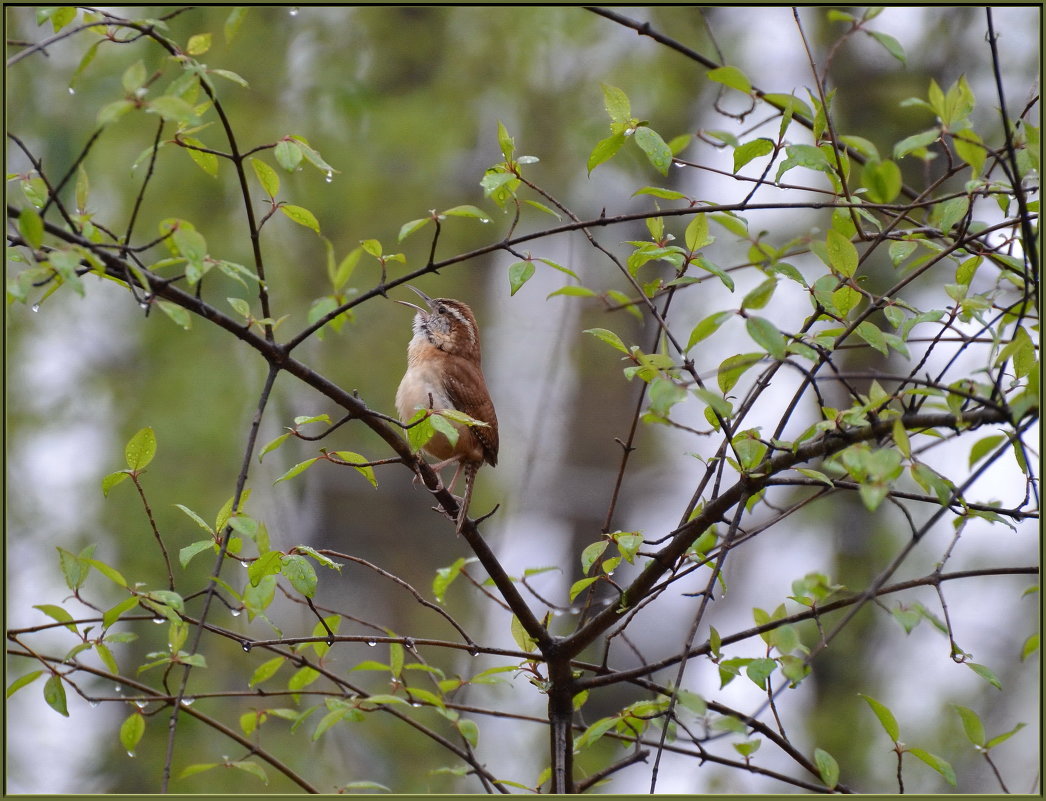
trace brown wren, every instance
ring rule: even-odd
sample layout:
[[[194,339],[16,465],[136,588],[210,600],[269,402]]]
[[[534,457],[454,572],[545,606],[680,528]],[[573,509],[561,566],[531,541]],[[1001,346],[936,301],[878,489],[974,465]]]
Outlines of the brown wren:
[[[444,434],[437,432],[424,446],[425,451],[440,460],[433,468],[437,473],[451,463],[457,463],[454,476],[447,490],[451,491],[461,472],[465,473],[465,493],[460,503],[456,529],[460,533],[468,508],[476,473],[484,462],[496,466],[499,443],[497,418],[481,368],[480,338],[475,318],[468,305],[458,300],[443,298],[434,299],[412,286],[407,285],[426,303],[427,309],[405,301],[395,301],[416,310],[413,325],[413,337],[408,346],[408,366],[397,391],[395,402],[400,419],[406,424],[420,408],[435,411],[452,409],[465,413],[486,426],[468,426],[453,422],[460,435],[453,446]]]

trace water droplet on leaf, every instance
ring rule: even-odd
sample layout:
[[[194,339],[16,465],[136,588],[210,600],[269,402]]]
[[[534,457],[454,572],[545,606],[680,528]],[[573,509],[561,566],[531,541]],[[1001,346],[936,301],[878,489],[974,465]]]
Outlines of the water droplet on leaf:
[[[35,313],[40,311],[40,305],[41,304],[37,303],[31,307],[31,311]]]

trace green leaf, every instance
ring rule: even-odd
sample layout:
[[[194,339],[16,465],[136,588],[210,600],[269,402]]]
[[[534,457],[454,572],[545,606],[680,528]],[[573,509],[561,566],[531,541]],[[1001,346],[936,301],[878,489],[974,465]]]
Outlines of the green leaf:
[[[897,742],[899,739],[899,727],[895,718],[892,713],[887,707],[868,695],[859,694],[868,704],[878,719],[880,723],[892,741]]]
[[[219,763],[197,763],[186,766],[179,774],[178,777],[180,779],[187,778],[193,775],[204,772],[217,767]]]
[[[588,333],[607,343],[627,356],[630,352],[618,335],[607,329],[601,328],[585,329],[582,333]]]
[[[765,307],[772,297],[777,287],[777,279],[771,276],[743,297],[741,309],[760,309]]]
[[[373,487],[377,487],[377,481],[373,466],[366,464],[368,460],[360,454],[352,451],[335,451],[331,455],[349,464],[369,481]]]
[[[655,131],[647,126],[639,126],[635,131],[633,137],[636,143],[645,154],[650,162],[661,174],[666,176],[672,163],[672,152],[661,136]]]
[[[98,111],[97,120],[98,125],[104,127],[114,122],[131,111],[135,108],[135,104],[128,100],[118,100],[104,106]]]
[[[584,578],[577,581],[570,587],[569,594],[570,601],[573,602],[577,596],[589,586],[600,579],[600,575],[594,577]]]
[[[746,94],[750,94],[752,90],[752,86],[749,80],[743,71],[736,67],[728,65],[711,70],[706,73],[709,79],[735,89]]]
[[[630,103],[626,94],[620,88],[607,84],[601,84],[604,98],[604,106],[612,122],[626,124],[630,121],[631,117]]]
[[[138,598],[134,596],[130,596],[106,611],[103,615],[103,627],[108,628],[117,622],[123,614],[137,608],[139,604]]]
[[[961,719],[964,731],[967,737],[973,745],[980,747],[984,746],[986,741],[985,731],[982,723],[978,715],[972,710],[963,706],[956,705],[955,708]]]
[[[832,174],[833,170],[824,152],[818,148],[811,145],[790,145],[785,148],[786,154],[785,160],[781,162],[775,180],[779,182],[785,173],[796,167],[802,167],[813,170]]]
[[[440,414],[433,414],[428,417],[428,422],[435,433],[442,434],[448,441],[453,448],[456,444],[460,435],[459,431],[450,421],[446,419]]]
[[[9,698],[16,692],[23,687],[31,683],[44,674],[44,670],[36,670],[22,676],[12,682],[6,689],[6,697]]]
[[[225,21],[223,29],[224,38],[227,45],[231,43],[239,31],[249,11],[249,7],[244,6],[240,6],[232,9]]]
[[[864,31],[881,44],[887,51],[892,56],[903,64],[906,64],[906,56],[902,45],[893,37],[885,33],[873,31]]]
[[[128,584],[122,575],[112,567],[102,562],[92,558],[87,558],[86,563],[93,567],[119,586],[127,588]]]
[[[300,206],[289,204],[284,204],[279,207],[281,212],[290,219],[298,224],[311,229],[318,234],[320,234],[320,229],[318,221],[312,212],[305,208]]]
[[[319,461],[321,457],[315,457],[299,463],[287,471],[273,482],[274,484],[294,477],[303,472],[316,462]]]
[[[575,750],[580,751],[591,746],[612,728],[617,724],[617,717],[606,717],[596,721],[587,728],[574,742]]]
[[[719,365],[717,378],[721,392],[725,395],[733,388],[744,373],[764,358],[764,353],[742,353],[727,358]]]
[[[860,323],[855,330],[856,334],[874,349],[880,352],[884,356],[888,356],[888,349],[884,335],[878,327],[873,323],[867,320]]]
[[[930,217],[931,223],[936,225],[940,230],[946,233],[966,216],[969,210],[970,203],[969,198],[962,196],[945,201],[933,207]]]
[[[213,178],[218,176],[218,157],[211,153],[205,153],[196,148],[206,146],[200,140],[190,136],[184,136],[180,139],[187,145],[193,145],[190,147],[185,147],[185,151],[194,162],[208,175]]]
[[[119,735],[119,739],[121,744],[129,755],[133,757],[135,749],[145,733],[146,724],[145,717],[139,711],[135,711],[129,717],[125,719],[120,728]]]
[[[718,277],[723,284],[729,291],[733,292],[735,287],[733,280],[724,270],[704,257],[695,258],[693,262],[696,266]]]
[[[279,165],[289,172],[294,172],[297,168],[302,160],[303,156],[303,151],[296,143],[287,139],[283,139],[277,143],[274,149],[274,155]]]
[[[732,318],[735,314],[732,310],[728,310],[714,313],[705,318],[696,325],[692,331],[686,349],[687,352],[697,344],[710,336],[714,333],[728,320]]]
[[[833,291],[831,295],[832,305],[841,317],[845,317],[860,303],[862,296],[860,292],[852,287],[845,285]]]
[[[62,607],[56,605],[46,604],[32,606],[39,610],[54,620],[64,625],[74,633],[78,633],[72,615]]]
[[[479,732],[478,726],[473,720],[461,718],[457,721],[455,725],[462,737],[474,748],[478,746]]]
[[[202,55],[206,53],[211,47],[213,36],[210,32],[190,36],[186,48],[186,53],[193,56]]]
[[[249,687],[253,688],[272,677],[287,660],[287,657],[281,656],[277,656],[259,665],[254,671],[249,681]]]
[[[610,543],[606,540],[600,540],[586,546],[581,555],[581,564],[583,573],[587,574],[593,565],[603,554]]]
[[[826,787],[830,789],[834,789],[838,783],[840,770],[837,762],[831,754],[817,747],[814,752],[814,762],[818,769],[820,776]]]
[[[268,784],[267,774],[262,767],[256,763],[247,761],[235,761],[227,763],[229,767],[237,769],[250,774],[260,779],[263,783]]]
[[[197,122],[197,117],[192,106],[185,100],[179,97],[169,95],[155,98],[147,104],[147,111],[157,114],[165,120],[177,124]]]
[[[215,533],[205,521],[196,513],[187,507],[181,504],[175,504],[175,506],[192,519],[199,526],[210,534],[214,534]]]
[[[985,437],[977,441],[971,448],[969,458],[969,466],[971,467],[980,460],[984,458],[1006,440],[1006,435],[999,434]]]
[[[805,468],[792,468],[801,474],[807,477],[821,482],[830,487],[834,487],[834,484],[828,476],[816,470]]]
[[[263,189],[270,198],[275,198],[280,189],[280,180],[278,174],[265,162],[257,158],[251,157],[251,164],[257,178]]]
[[[514,263],[510,266],[508,272],[510,284],[510,296],[514,295],[535,273],[535,268],[532,261],[522,261]]]
[[[979,135],[974,130],[966,130],[954,135],[952,141],[956,153],[972,168],[974,175],[978,175],[983,168],[987,155],[987,151]]]
[[[292,139],[297,147],[302,153],[306,160],[319,170],[325,173],[328,182],[333,181],[333,175],[339,171],[336,170],[321,157],[320,153],[310,146],[305,138],[297,135],[291,135],[290,139]]]
[[[248,568],[248,577],[249,581],[252,586],[259,586],[263,578],[273,575],[281,571],[283,554],[279,551],[274,550],[270,550],[251,562]]]
[[[1023,644],[1021,649],[1020,660],[1023,662],[1031,655],[1038,651],[1040,647],[1040,637],[1038,633],[1033,633],[1027,637]]]
[[[1002,734],[998,735],[987,742],[984,747],[987,750],[992,748],[1000,744],[1011,737],[1027,725],[1024,722],[1019,723],[1011,730]]]
[[[667,417],[672,407],[686,398],[687,394],[686,389],[669,379],[657,377],[650,384],[648,395],[649,395],[650,410],[656,414]]]
[[[485,223],[490,221],[490,216],[481,209],[473,205],[461,205],[455,206],[442,212],[442,215],[472,218],[478,219]]]
[[[625,133],[621,132],[613,134],[597,143],[593,149],[587,161],[587,172],[590,174],[596,167],[612,158],[624,144],[626,140]]]
[[[908,752],[917,757],[943,776],[948,783],[953,786],[957,784],[955,772],[950,763],[940,757],[935,755],[920,748],[909,748]]]
[[[103,496],[107,497],[111,489],[115,486],[128,478],[130,474],[128,471],[119,471],[107,475],[103,478],[101,486],[103,492]]]
[[[174,322],[185,330],[191,329],[191,315],[186,309],[170,301],[156,300],[153,304],[159,307],[162,312]]]
[[[34,249],[39,249],[43,243],[44,229],[43,221],[39,214],[32,207],[28,206],[23,208],[19,214],[18,223],[19,233],[29,246]]]
[[[754,159],[772,153],[775,147],[771,140],[764,138],[759,138],[743,144],[735,148],[733,156],[733,172],[736,174],[741,168]]]
[[[586,287],[580,286],[568,285],[549,293],[546,299],[559,295],[581,297],[595,297],[597,293]]]
[[[82,585],[90,571],[90,566],[87,561],[95,549],[95,545],[88,545],[78,556],[60,547],[56,546],[59,556],[60,566],[68,587],[73,590],[78,590]]]
[[[971,662],[965,662],[964,664],[988,682],[997,689],[1002,690],[1002,686],[1000,681],[994,672],[989,668],[983,665]]]
[[[510,627],[513,638],[519,647],[523,650],[529,653],[534,651],[537,645],[535,640],[531,637],[516,616],[513,615]]]
[[[894,159],[899,159],[916,152],[921,151],[939,139],[941,131],[937,128],[933,128],[905,138],[895,144],[893,151],[893,155]]]
[[[903,185],[901,172],[895,161],[887,160],[885,161],[869,161],[863,169],[861,178],[862,184],[868,189],[867,198],[875,203],[890,203],[899,195]]]
[[[58,713],[66,717],[69,716],[64,686],[60,676],[56,674],[52,674],[48,679],[44,686],[43,691],[44,698],[47,704]]]
[[[848,238],[836,230],[832,229],[827,232],[826,243],[826,250],[828,258],[828,266],[838,273],[846,277],[852,277],[857,269],[859,257],[856,248]]]
[[[715,241],[715,237],[709,235],[709,227],[707,215],[698,213],[688,224],[685,230],[684,237],[686,245],[689,251],[695,252],[705,247]]]
[[[775,660],[767,658],[753,659],[746,667],[746,674],[756,685],[765,690],[767,680],[776,668],[778,663]]]
[[[179,550],[179,561],[183,569],[187,567],[188,564],[195,556],[204,551],[214,547],[214,541],[209,539],[197,541]]]
[[[787,357],[787,341],[784,335],[767,319],[756,316],[750,316],[746,321],[746,329],[753,340],[767,351],[773,359],[782,360]]]
[[[397,241],[401,242],[406,238],[432,221],[432,217],[424,217],[407,222],[402,225],[399,231]]]
[[[513,155],[515,150],[515,145],[514,141],[501,121],[499,120],[497,124],[497,137],[500,150],[506,162],[511,161]]]
[[[305,557],[295,554],[283,556],[281,572],[289,580],[293,587],[307,597],[313,597],[318,581],[315,571],[311,564]]]
[[[122,77],[122,84],[124,91],[128,94],[132,94],[144,84],[147,76],[146,69],[143,62],[140,59],[124,70]]]
[[[155,455],[157,446],[155,433],[151,427],[145,427],[136,432],[127,443],[125,447],[125,458],[129,469],[136,472],[141,471],[150,463]]]

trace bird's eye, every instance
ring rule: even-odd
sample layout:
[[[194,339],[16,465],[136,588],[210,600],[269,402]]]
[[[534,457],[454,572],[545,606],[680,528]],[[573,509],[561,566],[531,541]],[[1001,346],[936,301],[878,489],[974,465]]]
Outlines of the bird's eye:
[[[446,312],[446,307],[441,305],[437,307],[437,312],[440,314],[445,314]]]

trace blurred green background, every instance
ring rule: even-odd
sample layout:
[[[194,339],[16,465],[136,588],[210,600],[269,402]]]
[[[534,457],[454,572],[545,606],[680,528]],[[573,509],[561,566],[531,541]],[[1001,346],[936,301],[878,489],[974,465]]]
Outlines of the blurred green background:
[[[404,252],[410,271],[426,263],[431,227],[396,245],[402,223],[459,204],[477,204],[493,218],[446,220],[436,255],[445,257],[497,241],[510,221],[478,187],[485,168],[499,161],[496,121],[505,123],[520,152],[540,157],[527,175],[582,218],[649,210],[651,199],[630,197],[642,185],[674,186],[709,201],[737,202],[749,189],[712,174],[675,170],[665,179],[629,151],[587,176],[584,160],[608,130],[599,83],[618,85],[665,139],[709,128],[740,133],[766,117],[762,108],[741,124],[714,111],[717,86],[690,60],[578,7],[265,7],[254,7],[231,45],[220,34],[230,8],[198,7],[170,19],[168,35],[182,44],[195,33],[214,32],[213,47],[199,60],[244,76],[250,88],[214,79],[242,150],[300,134],[340,172],[329,182],[315,169],[281,174],[281,199],[311,209],[339,259],[364,239],[379,238],[388,252]],[[98,544],[97,556],[156,587],[166,581],[152,537],[130,483],[101,498],[101,476],[122,468],[125,440],[144,425],[155,428],[160,450],[143,481],[158,523],[173,553],[202,533],[173,504],[183,503],[210,521],[231,493],[266,366],[231,337],[197,319],[188,333],[154,309],[147,319],[118,287],[89,280],[85,299],[62,291],[32,312],[27,304],[7,308],[7,625],[43,623],[31,604],[60,603],[66,595],[54,549]],[[545,297],[566,279],[546,269],[510,300],[506,269],[516,258],[500,253],[470,260],[416,283],[430,294],[462,298],[475,308],[484,336],[485,370],[501,419],[502,463],[481,472],[473,510],[502,506],[483,529],[513,576],[531,567],[574,565],[534,583],[555,598],[576,578],[577,553],[598,536],[637,388],[623,385],[614,353],[580,331],[598,324],[648,347],[655,330],[595,302]],[[923,629],[907,640],[896,624],[867,615],[823,660],[790,709],[807,727],[796,739],[831,750],[855,786],[889,793],[893,766],[874,720],[841,714],[862,690],[905,709],[904,732],[936,752],[961,746],[961,733],[937,719],[948,700],[974,707],[991,691],[948,664],[945,641]],[[251,467],[251,513],[266,522],[277,549],[303,543],[359,555],[428,593],[435,570],[466,554],[401,468],[380,469],[377,492],[355,474],[323,463],[291,482],[271,482],[319,446],[293,442]],[[898,102],[967,75],[986,125],[995,113],[982,8],[966,7],[889,8],[871,26],[901,40],[909,60],[903,66],[865,36],[840,48],[832,67],[837,129],[869,138],[882,150],[933,123]],[[156,792],[166,741],[166,709],[153,716],[135,758],[126,757],[115,736],[128,706],[70,699],[70,721],[47,709],[35,685],[8,702],[8,792]],[[96,110],[121,96],[120,76],[135,60],[174,75],[161,50],[148,44],[103,45],[70,93],[69,84],[94,34],[67,38],[8,68],[5,121],[56,177],[74,161],[94,129]],[[314,742],[277,721],[265,725],[263,741],[326,792],[352,781],[378,781],[398,792],[478,791],[471,780],[430,773],[454,759],[396,722],[372,716]],[[618,8],[715,60],[717,48],[765,91],[801,94],[812,81],[788,8]],[[861,587],[868,559],[890,553],[901,535],[878,518],[853,524],[855,508],[845,503],[797,522],[783,543],[733,569],[732,586],[761,585],[723,618],[741,628],[753,603],[776,607],[793,579],[814,568]],[[252,265],[239,188],[227,163],[213,179],[171,145],[163,148],[136,227],[136,242],[153,239],[163,218],[192,220],[216,257]],[[363,305],[341,332],[310,341],[295,355],[375,408],[391,413],[410,333],[408,310],[381,298]],[[665,533],[692,490],[691,442],[645,428],[613,527]],[[263,227],[262,240],[275,317],[287,314],[280,336],[301,330],[311,301],[327,292],[324,242],[278,214]],[[94,218],[122,231],[146,167],[130,168],[155,135],[155,118],[132,113],[104,131],[85,161]],[[317,602],[404,634],[453,638],[452,629],[374,573],[349,565],[339,574],[322,571]],[[487,764],[505,778],[531,784],[544,765],[543,728],[517,721],[479,720]],[[1026,103],[1038,69],[1038,7],[997,8],[1012,113]],[[997,697],[994,731],[1034,716],[1038,684],[1010,658],[1028,630],[994,631],[988,639],[1007,693]],[[667,792],[777,792],[787,788],[752,775],[668,760],[658,789]],[[590,286],[621,289],[624,284],[578,235],[532,242],[533,253],[569,266]],[[194,673],[189,692],[241,689],[265,656],[214,643],[209,670]],[[330,403],[283,375],[263,420],[262,444],[298,415],[340,414]],[[448,597],[448,609],[483,640],[513,647],[504,622],[475,592],[459,586]],[[294,792],[295,786],[270,769],[268,786],[234,771],[215,771],[172,783],[172,792]],[[180,725],[174,768],[241,755],[232,744],[186,719]],[[521,679],[473,697],[541,716],[544,698]],[[8,41],[39,41],[52,33],[30,7],[5,7]],[[720,287],[680,296],[680,331],[728,302]],[[751,217],[781,243],[825,218],[800,212]],[[1030,777],[1038,753],[1031,730],[999,757],[1012,777]],[[350,424],[322,445],[383,458],[380,440]],[[801,17],[821,56],[843,29],[811,7]],[[314,621],[295,604],[276,602],[272,616],[286,635],[309,632]],[[164,626],[117,654],[127,672],[164,644]],[[226,311],[225,296],[253,298],[236,283],[211,272],[204,297]],[[1017,541],[990,551],[1003,564],[1035,557],[1032,526]],[[435,665],[465,673],[504,662],[425,652]],[[1016,601],[1026,582],[999,579],[990,590],[1031,619],[1033,600]],[[965,792],[993,792],[996,787],[978,764],[959,768]],[[683,157],[729,170],[729,155],[696,141]],[[196,702],[231,723],[259,700]],[[339,667],[388,654],[350,645],[335,652]],[[598,235],[609,246],[647,236],[639,223]],[[644,791],[648,776],[641,767],[609,786],[615,792]],[[377,265],[364,256],[350,284],[368,290],[378,279]],[[220,613],[215,622],[263,637],[268,629]],[[934,773],[911,771],[909,790],[939,790]],[[527,209],[518,231],[540,231],[552,218]],[[184,586],[201,586],[211,558],[192,562]],[[25,157],[7,141],[8,174],[27,171]],[[219,150],[226,146],[216,123],[196,136]],[[632,700],[608,694],[589,720]],[[932,684],[883,679],[952,671]],[[744,263],[722,236],[719,264]],[[695,669],[688,679],[715,692],[716,679]],[[171,7],[140,7],[127,13],[156,18]],[[96,582],[98,604],[120,597]],[[9,659],[9,681],[28,668]],[[90,693],[114,698],[115,688],[98,685]],[[679,645],[676,633],[664,635],[668,653]],[[362,623],[341,633],[375,633]],[[256,211],[265,198],[252,182]],[[56,633],[53,650],[70,646]],[[13,182],[9,200],[23,202]]]

